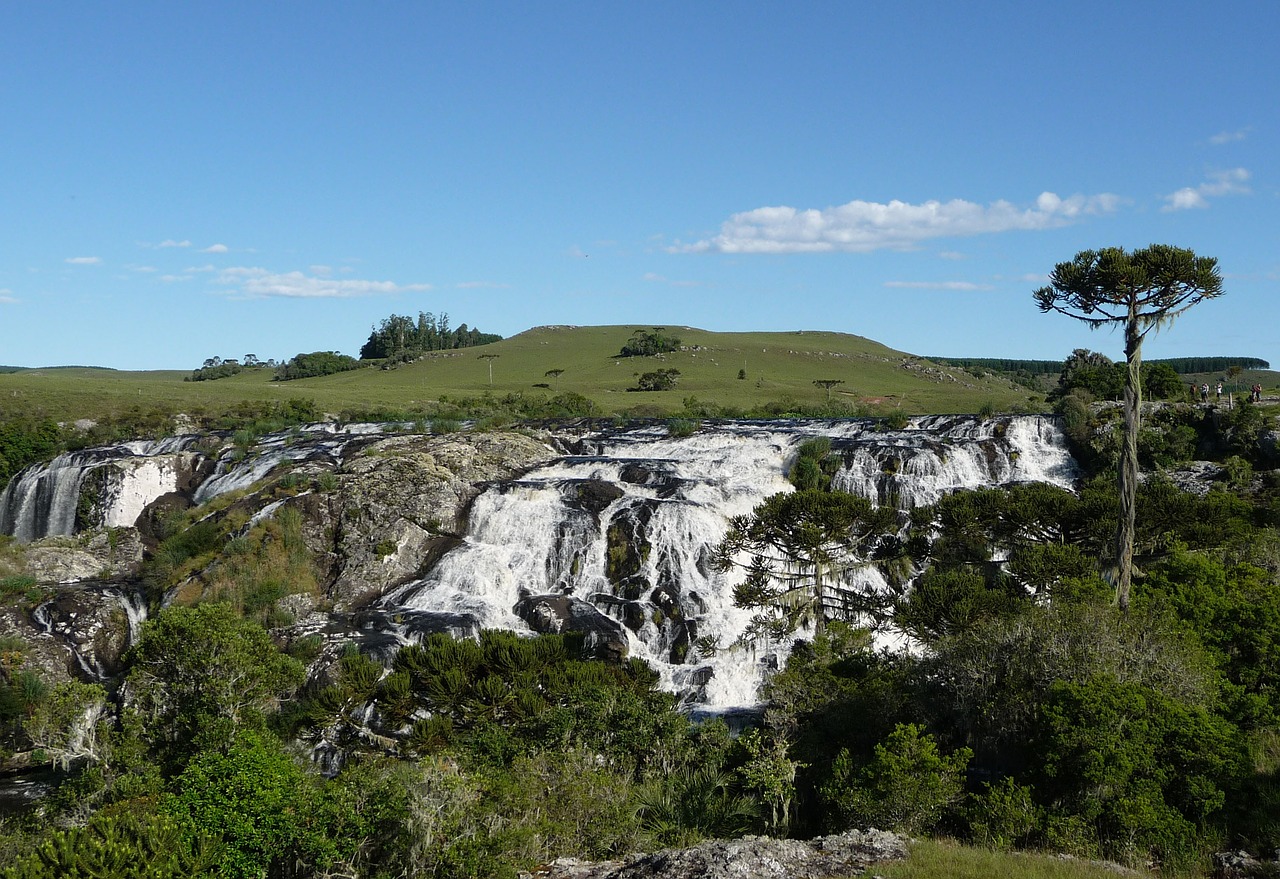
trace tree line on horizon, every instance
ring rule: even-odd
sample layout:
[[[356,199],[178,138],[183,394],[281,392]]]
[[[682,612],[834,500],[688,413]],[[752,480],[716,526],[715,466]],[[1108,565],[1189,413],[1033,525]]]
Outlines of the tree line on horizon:
[[[937,363],[960,368],[978,368],[1010,373],[1025,372],[1034,375],[1052,375],[1062,371],[1062,360],[967,357],[930,357],[925,358]],[[1145,363],[1166,365],[1179,374],[1221,372],[1236,366],[1249,370],[1270,370],[1269,361],[1254,357],[1202,356],[1148,359]]]

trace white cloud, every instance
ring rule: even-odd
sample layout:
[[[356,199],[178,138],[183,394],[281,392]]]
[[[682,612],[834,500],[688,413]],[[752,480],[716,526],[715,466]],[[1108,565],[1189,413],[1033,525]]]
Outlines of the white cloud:
[[[191,242],[188,240],[179,241],[171,239],[167,239],[156,245],[161,248],[186,248],[191,246]]]
[[[89,257],[74,257],[65,259],[64,261],[69,264],[78,265],[97,265],[102,263],[101,258],[94,256]]]
[[[206,264],[202,266],[190,266],[184,269],[184,273],[208,273],[217,271],[216,267],[211,264]]]
[[[190,280],[193,276],[186,274],[182,275],[167,274],[160,276],[159,280],[166,283],[170,283],[181,282]]]
[[[1206,208],[1210,205],[1196,189],[1185,187],[1165,197],[1166,203],[1162,210],[1167,212],[1181,210]]]
[[[1245,139],[1252,128],[1247,126],[1234,131],[1226,131],[1216,134],[1209,138],[1209,142],[1214,145],[1221,145]]]
[[[12,295],[12,290],[8,289],[0,289],[0,304],[15,304],[20,301]]]
[[[1210,206],[1207,198],[1251,193],[1247,183],[1251,176],[1249,171],[1239,167],[1233,169],[1211,172],[1207,181],[1196,187],[1185,187],[1165,196],[1165,204],[1162,210],[1166,212],[1190,209],[1202,209]]]
[[[250,298],[283,297],[292,298],[346,298],[363,296],[426,291],[433,288],[428,284],[399,284],[389,281],[346,279],[342,280],[305,274],[299,271],[276,273],[258,267],[235,267],[222,270],[218,277],[219,282],[236,289],[240,294]]]
[[[961,281],[924,282],[920,281],[888,281],[882,285],[888,288],[906,289],[965,291],[991,290],[995,288],[990,285]]]
[[[159,270],[155,267],[147,265],[127,264],[124,268],[130,271],[141,273],[153,273]]]
[[[1003,200],[984,205],[958,199],[947,202],[930,201],[917,205],[895,200],[885,204],[856,200],[833,208],[801,210],[785,206],[763,207],[733,215],[722,226],[719,236],[667,249],[672,252],[762,253],[867,252],[883,249],[906,250],[932,238],[960,237],[1017,230],[1037,230],[1068,225],[1087,216],[1114,212],[1123,200],[1110,193],[1087,196],[1078,194],[1065,198],[1046,191],[1036,199],[1034,206],[1020,207]]]
[[[962,260],[966,258],[964,253],[957,251],[941,251],[938,255],[940,258],[950,260]]]
[[[216,243],[199,251],[200,253],[215,254],[226,254],[230,249],[225,245],[220,243]]]

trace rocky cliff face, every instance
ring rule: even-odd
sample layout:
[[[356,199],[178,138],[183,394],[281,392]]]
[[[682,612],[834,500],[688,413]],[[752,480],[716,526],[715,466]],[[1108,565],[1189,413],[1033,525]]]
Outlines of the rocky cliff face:
[[[76,453],[16,477],[5,494],[8,520],[21,543],[9,553],[2,575],[22,587],[0,603],[0,635],[25,642],[23,661],[52,683],[70,678],[103,679],[114,674],[147,611],[141,580],[144,560],[157,549],[170,520],[202,501],[211,502],[205,518],[229,538],[290,508],[298,512],[319,585],[316,594],[287,595],[277,601],[281,617],[319,625],[373,600],[388,589],[420,575],[440,554],[460,541],[469,503],[488,482],[509,479],[556,454],[547,443],[519,433],[460,433],[437,437],[363,429],[341,433],[329,428],[270,437],[246,452],[213,437],[130,444]],[[206,587],[206,572],[197,567],[169,598],[197,599]]]
[[[465,528],[466,510],[484,483],[508,479],[555,454],[546,443],[515,433],[483,433],[437,437],[397,436],[371,443],[337,473],[337,489],[325,495],[306,497],[297,503],[304,511],[309,543],[325,567],[326,595],[338,612],[361,606],[392,587],[422,574],[425,567],[458,541]]]

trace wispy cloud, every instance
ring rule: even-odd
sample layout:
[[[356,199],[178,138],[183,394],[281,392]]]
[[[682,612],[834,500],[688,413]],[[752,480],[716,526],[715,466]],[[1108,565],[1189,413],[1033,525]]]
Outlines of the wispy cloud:
[[[957,251],[940,251],[938,255],[940,258],[950,260],[962,260],[967,258],[964,253]]]
[[[178,275],[172,274],[166,274],[159,277],[159,280],[165,283],[173,283],[182,282],[190,280],[194,276],[187,274]]]
[[[75,265],[98,265],[102,262],[101,258],[94,256],[83,256],[81,257],[72,257],[64,260],[65,263]]]
[[[251,267],[232,267],[218,273],[218,281],[248,298],[282,297],[291,298],[343,298],[425,291],[432,289],[430,284],[399,284],[389,281],[338,279],[305,274],[299,271],[276,273],[263,268]]]
[[[153,273],[159,270],[155,267],[147,265],[128,264],[124,267],[128,270],[139,273]]]
[[[12,290],[5,288],[7,289],[0,289],[0,304],[16,304],[20,301],[12,295]]]
[[[187,240],[180,240],[167,239],[156,245],[160,248],[187,248],[191,246],[191,241]]]
[[[216,243],[200,250],[199,253],[216,254],[226,254],[230,249],[224,244]]]
[[[936,282],[914,281],[888,281],[883,284],[884,287],[898,289],[941,290],[956,291],[981,291],[994,289],[992,285],[961,281],[942,281]]]
[[[1222,145],[1233,142],[1244,140],[1248,135],[1251,130],[1251,126],[1246,127],[1232,131],[1226,131],[1216,134],[1209,138],[1209,142],[1214,145]]]
[[[1203,209],[1209,206],[1208,198],[1239,194],[1249,194],[1250,190],[1246,183],[1250,178],[1250,172],[1243,168],[1235,168],[1230,170],[1211,172],[1207,181],[1195,187],[1185,187],[1165,196],[1165,204],[1162,210],[1166,212],[1190,209]]]
[[[689,244],[678,244],[667,249],[673,252],[770,253],[867,252],[884,249],[906,250],[932,238],[961,237],[1018,230],[1038,230],[1065,226],[1092,215],[1114,212],[1122,203],[1121,197],[1107,193],[1089,196],[1078,194],[1063,198],[1051,192],[1043,192],[1031,206],[1020,207],[1004,200],[985,205],[958,199],[946,202],[935,201],[913,204],[895,200],[886,204],[857,200],[835,207],[802,210],[786,206],[764,207],[736,214],[723,223],[718,236]]]

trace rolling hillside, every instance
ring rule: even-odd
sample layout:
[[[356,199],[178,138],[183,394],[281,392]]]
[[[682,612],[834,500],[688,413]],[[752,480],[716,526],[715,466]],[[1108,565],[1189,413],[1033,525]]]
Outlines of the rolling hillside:
[[[393,369],[367,368],[325,377],[285,382],[271,382],[271,370],[249,370],[231,378],[202,382],[183,382],[188,371],[122,371],[87,368],[32,369],[0,375],[0,408],[7,412],[38,412],[62,419],[88,417],[138,406],[218,410],[240,401],[280,400],[307,396],[328,412],[374,407],[416,409],[445,398],[516,394],[549,396],[570,391],[593,399],[602,414],[625,413],[657,415],[681,410],[687,397],[733,409],[757,409],[771,403],[809,405],[826,402],[827,392],[815,380],[840,381],[830,389],[832,403],[843,402],[850,411],[929,413],[974,412],[988,403],[998,410],[1042,407],[1041,399],[1003,379],[989,375],[979,378],[959,368],[942,367],[858,336],[826,332],[718,333],[690,328],[665,328],[666,334],[680,337],[683,350],[654,357],[617,357],[636,326],[539,327],[487,346],[436,353]],[[673,391],[633,392],[639,374],[659,369],[679,369],[679,383]],[[564,370],[557,378],[546,374],[552,370]]]

